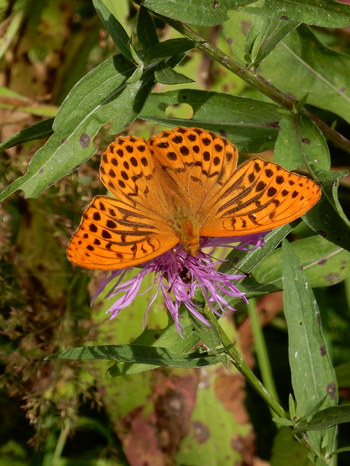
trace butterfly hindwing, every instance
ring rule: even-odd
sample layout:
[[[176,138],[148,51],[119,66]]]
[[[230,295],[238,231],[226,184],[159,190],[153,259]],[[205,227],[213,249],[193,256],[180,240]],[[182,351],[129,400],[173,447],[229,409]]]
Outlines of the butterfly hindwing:
[[[277,164],[259,159],[252,159],[239,166],[231,180],[226,184],[212,201],[212,207],[206,221],[201,230],[201,236],[238,236],[268,231],[279,226],[289,223],[307,212],[320,199],[321,191],[318,185],[308,178],[286,170]]]

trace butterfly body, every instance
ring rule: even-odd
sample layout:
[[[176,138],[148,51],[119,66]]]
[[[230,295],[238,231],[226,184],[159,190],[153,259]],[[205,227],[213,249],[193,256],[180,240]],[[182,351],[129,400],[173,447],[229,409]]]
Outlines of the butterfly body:
[[[197,215],[191,215],[191,211],[186,211],[186,209],[179,209],[175,211],[173,226],[174,233],[178,238],[183,248],[188,254],[192,256],[196,256],[199,250],[200,244],[200,229],[199,220]]]
[[[189,255],[196,256],[200,248],[201,237],[232,237],[264,232],[293,221],[308,211],[320,198],[320,187],[308,178],[286,170],[276,164],[259,159],[250,159],[237,168],[238,151],[230,142],[211,132],[196,128],[178,128],[165,131],[147,141],[143,138],[130,137],[118,137],[103,154],[100,168],[101,180],[114,197],[97,196],[84,213],[81,223],[68,245],[67,255],[71,262],[86,268],[112,270],[141,264],[154,258],[174,247],[180,242],[183,248]]]

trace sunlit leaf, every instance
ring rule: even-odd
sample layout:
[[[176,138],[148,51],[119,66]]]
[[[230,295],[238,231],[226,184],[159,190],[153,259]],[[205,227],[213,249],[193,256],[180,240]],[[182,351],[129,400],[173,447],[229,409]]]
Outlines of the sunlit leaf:
[[[341,28],[350,25],[350,7],[337,1],[331,0],[265,0],[264,5],[256,7],[254,5],[246,10],[256,14],[260,14],[264,16],[279,15],[283,18],[316,26],[332,28]]]
[[[143,0],[142,5],[161,15],[174,19],[192,24],[207,26],[211,26],[221,24],[227,20],[227,12],[231,9],[239,8],[254,2],[256,0],[222,0],[218,1],[206,0],[191,0],[191,3],[187,0],[176,0],[176,2],[169,0]]]
[[[140,117],[172,128],[181,125],[188,127],[193,126],[211,130],[227,138],[243,152],[258,152],[272,148],[279,131],[279,121],[278,106],[257,100],[234,96],[227,94],[204,91],[186,89],[182,90],[150,95],[142,111]],[[193,115],[191,119],[180,119],[167,116],[167,108],[184,102],[193,108]]]
[[[93,139],[102,125],[112,121],[111,131],[118,133],[135,120],[144,103],[153,84],[153,73],[146,74],[141,80],[129,84],[125,83],[135,70],[134,66],[119,55],[109,59],[90,72],[75,85],[63,103],[54,121],[53,128],[54,133],[47,142],[33,157],[26,174],[14,182],[0,194],[0,201],[18,189],[22,189],[27,197],[35,197],[50,185],[62,177],[77,168],[94,154]]]
[[[302,419],[295,425],[294,430],[297,432],[313,430],[322,430],[344,423],[350,423],[350,405],[341,405],[327,408],[316,413],[309,419]]]
[[[319,311],[316,300],[301,268],[300,263],[290,244],[285,239],[282,246],[283,300],[284,312],[288,328],[289,363],[291,371],[293,391],[296,403],[296,416],[301,417],[306,415],[322,402],[323,408],[336,405],[338,396],[337,391],[336,377],[331,363],[327,345],[323,337]],[[318,450],[329,454],[333,451],[336,432],[334,428],[326,434],[322,432],[309,432],[310,440]]]
[[[294,253],[298,258],[305,274],[306,279],[311,287],[318,287],[329,286],[340,282],[350,275],[350,253],[320,236],[311,236],[291,243],[291,247]],[[258,284],[256,284],[256,291],[264,287],[261,285],[272,285],[276,287],[276,290],[282,288],[282,258],[281,249],[277,249],[271,253],[260,263],[257,266],[252,273],[254,278]]]
[[[147,9],[141,6],[139,12],[138,16],[137,29],[137,35],[140,42],[143,48],[146,49],[153,46],[159,42],[158,38],[157,33],[153,19]]]
[[[350,56],[332,50],[319,41],[307,26],[300,26],[281,42],[261,64],[260,71],[264,78],[269,80],[279,89],[300,99],[307,95],[307,103],[335,113],[350,123],[350,75],[348,71],[350,67]]]
[[[289,170],[300,168],[308,170],[310,162],[319,167],[326,170],[330,168],[330,156],[328,147],[324,137],[316,125],[304,115],[291,115],[285,116],[280,120],[280,125],[281,129],[278,135],[274,151],[274,161]]]
[[[272,12],[270,16],[260,15],[262,16],[256,15],[252,17],[252,25],[249,31],[246,42],[246,53],[249,53],[251,57],[251,65],[256,69],[260,64],[271,52],[277,45],[282,40],[294,29],[299,25],[299,22],[288,19],[277,12]],[[256,41],[259,45],[255,45]]]
[[[110,12],[102,0],[93,0],[93,4],[103,24],[111,36],[113,41],[118,48],[122,55],[128,60],[132,60],[132,56],[128,44],[130,39],[127,33],[123,27],[113,14]]]
[[[43,138],[48,136],[52,133],[52,129],[54,118],[51,118],[37,123],[16,133],[9,138],[5,141],[0,144],[0,150],[4,150],[19,144],[30,141]]]

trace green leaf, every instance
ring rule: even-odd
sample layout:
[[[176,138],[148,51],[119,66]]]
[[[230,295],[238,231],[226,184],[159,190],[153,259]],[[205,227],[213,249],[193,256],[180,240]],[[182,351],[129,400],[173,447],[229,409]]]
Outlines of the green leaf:
[[[222,0],[215,2],[211,0],[191,0],[190,2],[187,0],[143,0],[142,5],[161,15],[191,24],[206,26],[212,26],[221,24],[227,20],[227,10],[239,8],[254,2],[256,0]]]
[[[347,362],[335,367],[335,372],[337,377],[338,385],[341,388],[345,388],[350,386],[350,362]]]
[[[18,189],[22,189],[27,197],[35,197],[50,185],[79,166],[90,158],[95,152],[92,141],[101,126],[111,121],[112,123],[111,131],[117,133],[133,122],[140,111],[153,83],[152,73],[145,75],[143,80],[127,85],[125,81],[129,78],[136,68],[119,55],[104,62],[81,79],[73,88],[64,101],[55,119],[53,127],[54,133],[47,142],[34,156],[25,175],[18,179],[0,194],[0,201]]]
[[[320,236],[312,236],[294,242],[290,245],[293,252],[297,257],[302,267],[308,282],[311,287],[319,287],[330,286],[340,282],[350,275],[350,253]],[[257,266],[252,273],[254,278],[257,283],[256,290],[263,289],[263,285],[272,285],[276,287],[276,290],[282,288],[282,253],[281,249],[277,249],[270,254],[261,262]]]
[[[190,430],[180,443],[177,453],[173,460],[173,465],[190,466],[231,466],[245,463],[242,452],[235,442],[236,437],[239,444],[251,435],[247,424],[239,420],[238,416],[220,397],[218,387],[226,385],[228,392],[233,393],[236,399],[244,395],[234,386],[236,376],[222,373],[215,374],[216,368],[209,368],[202,372],[202,378],[196,392],[196,403],[189,422]]]
[[[282,248],[283,295],[284,311],[288,329],[289,350],[289,359],[294,395],[296,402],[296,416],[302,417],[312,410],[316,405],[324,400],[324,405],[328,407],[336,405],[338,396],[335,373],[331,364],[326,343],[323,337],[318,307],[311,288],[306,280],[298,259],[288,241],[284,239]],[[321,452],[321,446],[327,456],[334,448],[336,429],[326,432],[309,432],[309,438],[312,444]]]
[[[291,20],[282,16],[282,18],[280,13],[272,12],[270,16],[260,15],[253,16],[252,26],[251,27],[248,34],[245,47],[247,52],[249,52],[251,56],[251,63],[254,68],[257,68],[260,64],[271,52],[277,45],[282,40],[294,29],[299,25],[299,22]],[[259,46],[256,46],[256,42],[258,42]]]
[[[306,447],[295,439],[291,429],[288,427],[281,427],[278,431],[274,439],[272,449],[271,466],[284,466],[288,465],[295,466],[312,466],[313,463],[308,459],[308,451]]]
[[[260,14],[264,16],[270,17],[274,15],[291,20],[316,26],[332,28],[342,28],[350,25],[350,7],[337,1],[331,0],[265,0],[263,8],[249,7],[245,10],[255,14]]]
[[[307,103],[335,113],[350,123],[350,72],[350,57],[327,48],[306,26],[300,26],[278,45],[264,61],[261,65],[260,69],[262,76],[282,91],[294,95],[298,100],[308,94]]]
[[[340,179],[347,175],[347,171],[333,172],[325,171],[313,166],[313,170],[318,180],[321,184],[324,195],[318,203],[308,212],[304,218],[306,223],[313,229],[330,241],[350,251],[350,233],[349,222],[339,202],[337,195],[337,191]]]
[[[110,134],[118,134],[126,128],[136,119],[140,112],[155,83],[154,80],[153,72],[150,72],[143,75],[142,79],[134,83],[130,83],[119,97],[118,102],[114,102],[115,112],[111,117],[111,121]]]
[[[147,9],[142,6],[141,5],[138,16],[137,29],[137,35],[140,42],[142,46],[145,50],[155,45],[159,42],[154,22],[152,17],[149,13]]]
[[[279,106],[257,100],[220,93],[186,89],[157,94],[151,94],[148,99],[141,113],[140,118],[170,127],[175,127],[181,125],[188,127],[199,127],[213,131],[228,139],[237,146],[240,151],[247,152],[258,152],[272,148],[278,134]],[[180,119],[167,116],[167,108],[181,103],[186,103],[192,107],[193,115],[192,119]]]
[[[201,322],[192,314],[190,314],[190,318],[192,322],[194,328],[200,339],[203,343],[216,357],[218,361],[223,363],[227,368],[227,356],[219,349],[222,345],[221,339],[219,334],[217,330],[214,326],[208,326]],[[205,303],[203,300],[201,309],[199,311],[203,314],[205,311],[204,307]],[[210,309],[208,312],[212,312]],[[215,315],[214,318],[218,318]]]
[[[274,422],[277,424],[284,426],[290,427],[294,424],[293,423],[291,420],[284,418],[276,417],[273,417],[272,420]]]
[[[273,230],[265,236],[265,245],[261,247],[248,251],[233,249],[227,257],[225,262],[220,266],[219,271],[225,273],[240,273],[241,270],[244,273],[249,273],[275,249],[280,243],[292,230],[292,225],[285,225]],[[236,282],[242,292],[246,293],[246,297],[249,298],[279,290],[274,286],[267,287],[256,282],[253,277],[248,276],[243,279]],[[234,306],[241,302],[241,298],[229,298],[228,300],[230,305]]]
[[[294,419],[296,415],[296,407],[294,398],[292,394],[290,392],[288,401],[289,409],[289,414],[291,419]]]
[[[54,118],[48,119],[37,123],[16,133],[9,138],[5,141],[0,144],[0,150],[4,150],[19,144],[30,141],[43,138],[48,136],[52,133],[52,129]]]
[[[330,168],[330,156],[328,147],[324,137],[318,128],[308,117],[299,114],[295,115],[284,116],[280,121],[281,130],[278,135],[274,151],[274,161],[289,170],[300,168],[310,170],[310,162],[326,170]]]
[[[175,324],[172,318],[169,320],[169,324],[165,328],[156,330],[150,329],[145,329],[131,344],[156,347],[164,347],[171,353],[181,353],[186,354],[196,346],[199,342],[199,337],[197,333],[193,331],[193,324],[186,311],[181,320],[181,325],[182,325],[185,338],[180,338]],[[110,368],[108,372],[111,377],[133,374],[156,368],[152,365],[136,363],[126,363],[118,362]]]
[[[316,413],[309,419],[303,419],[298,422],[294,427],[294,431],[299,432],[313,430],[323,430],[335,426],[339,424],[350,422],[350,405],[347,405],[343,405],[330,407],[322,410]]]
[[[251,272],[256,266],[275,250],[275,249],[280,243],[292,230],[292,226],[288,224],[273,230],[264,237],[265,245],[248,251],[233,249],[227,257],[225,262],[220,266],[219,271],[225,273],[231,273],[237,271],[236,266],[241,270],[247,273]],[[247,279],[243,279],[244,282]]]
[[[323,167],[317,166],[313,168],[317,178],[322,185],[322,190],[332,207],[336,210],[339,215],[348,226],[350,226],[350,222],[345,214],[341,205],[338,198],[338,191],[340,180],[347,176],[349,172],[348,170],[333,172],[322,170]]]
[[[146,63],[150,63],[177,55],[185,53],[194,48],[199,44],[191,40],[183,38],[177,38],[175,39],[170,39],[163,42],[159,42],[151,47],[144,51],[144,59]]]
[[[164,84],[168,84],[170,85],[175,84],[190,83],[195,81],[182,74],[177,72],[170,67],[166,63],[162,63],[155,72],[155,78],[157,82]]]
[[[194,368],[216,364],[220,361],[216,357],[205,352],[201,353],[197,351],[189,354],[185,353],[172,353],[166,348],[132,344],[130,345],[107,345],[95,346],[77,347],[62,351],[51,356],[50,359],[71,359],[75,360],[96,359],[102,359],[128,363],[135,363],[159,366],[175,367]]]
[[[93,0],[93,4],[99,16],[101,21],[110,35],[113,41],[118,48],[122,55],[128,60],[132,60],[132,56],[129,47],[129,43],[130,39],[127,33],[123,27],[119,22],[108,9],[105,5],[102,0]]]
[[[56,115],[57,111],[57,107],[54,105],[40,104],[32,100],[27,97],[4,86],[0,86],[0,108],[6,109],[14,111],[19,111],[42,117],[52,117]]]
[[[248,61],[246,55],[247,51],[251,52],[249,43],[250,44],[253,39],[247,42],[247,38],[254,16],[245,12],[245,9],[229,13],[229,20],[223,24],[222,29],[223,36],[229,47],[231,57],[238,61],[245,66],[252,60],[250,56]]]

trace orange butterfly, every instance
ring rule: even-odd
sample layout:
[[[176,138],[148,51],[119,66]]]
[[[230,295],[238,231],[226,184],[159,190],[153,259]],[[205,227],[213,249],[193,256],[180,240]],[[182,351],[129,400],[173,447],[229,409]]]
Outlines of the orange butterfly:
[[[233,237],[264,232],[288,223],[304,214],[320,200],[321,191],[318,185],[308,178],[286,170],[274,163],[257,158],[249,160],[237,167],[238,151],[230,142],[211,132],[198,128],[179,127],[162,133],[148,140],[131,136],[118,138],[110,144],[102,157],[100,172],[102,182],[115,197],[97,196],[83,214],[81,223],[68,245],[67,256],[72,263],[86,268],[113,270],[138,265],[158,256],[181,243],[183,248],[189,255],[196,256],[200,247],[201,237]]]

